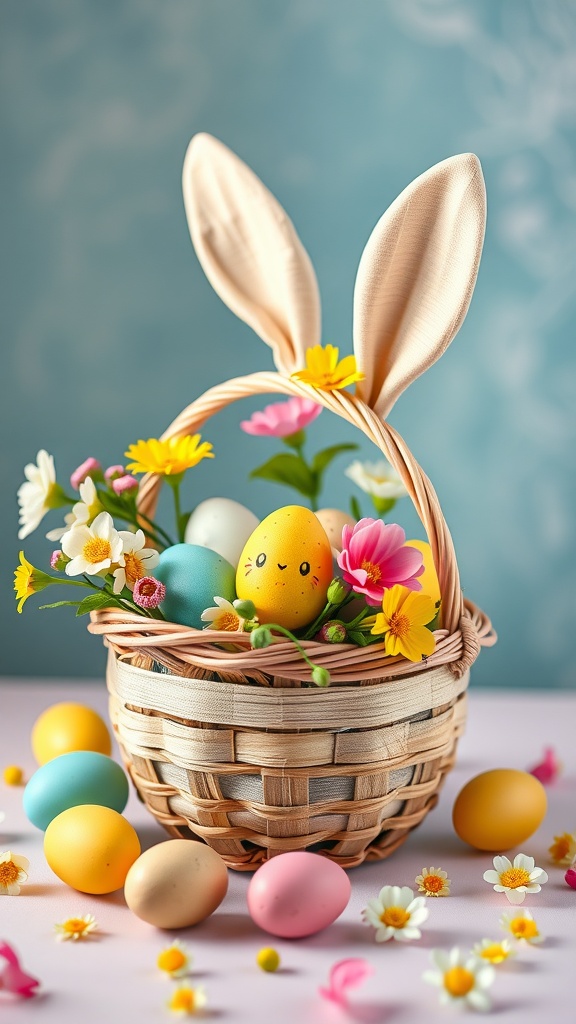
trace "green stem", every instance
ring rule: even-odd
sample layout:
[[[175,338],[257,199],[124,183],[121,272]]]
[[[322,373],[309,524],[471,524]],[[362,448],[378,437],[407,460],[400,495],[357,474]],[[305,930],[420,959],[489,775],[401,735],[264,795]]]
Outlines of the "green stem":
[[[157,532],[159,538],[163,539],[167,546],[174,546],[175,543],[165,530],[143,513],[141,511],[137,511],[137,518],[134,523],[138,525],[138,521],[143,519],[147,523]],[[152,535],[145,530],[143,531],[150,537]]]
[[[294,643],[303,658],[312,670],[317,667],[307,655],[299,641],[289,630],[275,623],[266,623],[265,625],[270,631],[274,630],[284,635]]]
[[[165,478],[172,490],[174,498],[174,502],[177,534],[179,543],[183,543],[185,530],[182,516],[180,500],[180,483],[182,478],[182,474],[179,474],[173,478],[167,477]]]
[[[328,601],[323,610],[320,614],[308,629],[304,635],[303,639],[307,640],[312,639],[315,634],[321,627],[326,618],[328,617],[332,609],[334,609],[339,606]]]

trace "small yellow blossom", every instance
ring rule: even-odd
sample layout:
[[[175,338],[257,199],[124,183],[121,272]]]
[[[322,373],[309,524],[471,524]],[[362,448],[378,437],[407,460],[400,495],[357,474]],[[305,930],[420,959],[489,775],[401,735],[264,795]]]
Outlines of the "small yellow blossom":
[[[9,851],[4,852],[0,852],[0,894],[17,895],[20,893],[20,883],[25,882],[28,876],[27,871],[29,867],[29,862],[26,857],[14,854]]]
[[[324,349],[320,344],[306,349],[306,369],[295,372],[291,376],[295,379],[318,389],[327,391],[340,390],[356,382],[364,379],[365,375],[357,370],[355,356],[351,355],[345,357],[339,361],[339,349],[329,344]]]
[[[146,441],[142,440],[130,446],[125,456],[133,461],[127,465],[127,470],[133,473],[152,473],[167,477],[179,475],[198,464],[202,459],[214,457],[211,444],[207,442],[199,444],[201,437],[200,433],[193,436],[176,437],[165,440],[151,438]]]
[[[422,869],[422,873],[416,877],[415,882],[417,884],[419,892],[423,892],[427,896],[435,896],[433,897],[448,896],[450,893],[450,880],[447,876],[446,872],[440,868],[431,867]]]
[[[18,603],[17,611],[21,614],[24,603],[31,595],[40,591],[52,583],[60,581],[35,568],[25,557],[23,551],[19,551],[19,555],[20,565],[14,570],[14,582],[15,598]]]
[[[565,833],[554,837],[554,841],[549,850],[552,861],[559,866],[570,866],[576,854],[576,834]]]
[[[256,959],[257,964],[263,971],[271,973],[275,972],[278,968],[280,964],[280,957],[278,953],[274,948],[268,947],[264,947],[258,951]]]
[[[435,639],[431,630],[425,627],[435,618],[436,610],[433,600],[427,595],[413,592],[405,586],[396,585],[385,590],[382,603],[383,611],[377,614],[371,633],[375,635],[383,634],[386,655],[392,656],[401,655],[413,662],[419,662],[424,657],[431,655],[435,648]]]
[[[56,937],[58,941],[66,941],[68,940],[77,941],[85,938],[98,929],[98,927],[95,917],[91,914],[87,914],[82,917],[76,917],[70,918],[61,923],[54,924],[54,929],[57,933]]]
[[[3,769],[3,779],[6,784],[12,786],[20,786],[23,780],[23,769],[15,765],[10,765]]]
[[[497,965],[504,962],[510,957],[517,954],[506,938],[501,941],[491,940],[486,938],[475,944],[472,950],[473,954],[493,965]]]
[[[531,913],[526,908],[521,911],[511,912],[507,912],[502,915],[499,922],[502,928],[507,931],[518,941],[525,942],[529,944],[541,944],[544,940]]]
[[[187,951],[185,946],[177,940],[174,940],[172,944],[162,950],[157,957],[157,967],[174,978],[183,977],[188,973],[192,960]]]
[[[204,1008],[207,1001],[204,990],[200,985],[194,988],[189,985],[181,985],[174,989],[170,999],[167,1004],[168,1008],[175,1014],[180,1016],[193,1015]]]

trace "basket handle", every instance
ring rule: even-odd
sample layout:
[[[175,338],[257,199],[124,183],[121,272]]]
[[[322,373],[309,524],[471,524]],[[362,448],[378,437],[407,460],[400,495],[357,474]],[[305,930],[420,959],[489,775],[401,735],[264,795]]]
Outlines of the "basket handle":
[[[452,634],[459,628],[463,610],[463,600],[454,546],[436,494],[431,483],[398,433],[358,397],[343,391],[321,391],[278,373],[262,372],[236,378],[211,388],[182,411],[162,435],[162,440],[193,434],[201,428],[207,419],[234,401],[259,394],[282,393],[291,396],[310,398],[340,416],[359,429],[378,447],[401,477],[428,537],[438,578],[442,600],[441,612],[442,626]],[[148,473],[143,479],[138,498],[139,511],[150,517],[154,516],[162,478]]]

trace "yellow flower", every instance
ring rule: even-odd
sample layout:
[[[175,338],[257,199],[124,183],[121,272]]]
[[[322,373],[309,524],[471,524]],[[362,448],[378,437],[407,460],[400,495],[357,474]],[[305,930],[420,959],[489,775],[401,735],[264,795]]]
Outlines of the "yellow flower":
[[[0,894],[17,895],[20,893],[20,883],[26,881],[28,876],[27,871],[29,867],[29,862],[26,857],[14,854],[9,851],[0,853]]]
[[[376,620],[371,632],[375,635],[384,634],[385,652],[388,656],[402,655],[411,661],[416,662],[433,653],[435,646],[434,634],[425,626],[434,619],[436,611],[433,600],[427,595],[413,592],[406,587],[396,585],[384,591],[383,602],[383,612],[376,615]]]
[[[33,594],[40,591],[50,584],[61,581],[52,578],[46,574],[32,566],[25,557],[23,551],[19,552],[20,565],[16,569],[14,573],[14,588],[18,605],[17,612],[21,613],[25,601]]]
[[[203,1008],[207,1002],[205,993],[201,985],[194,988],[189,985],[180,985],[174,991],[167,1005],[170,1010],[174,1013],[181,1016],[194,1014]]]
[[[550,856],[554,863],[560,866],[570,866],[576,854],[576,835],[565,833],[559,836],[555,836],[553,844],[549,849]]]
[[[124,456],[133,460],[127,467],[130,472],[137,473],[151,473],[168,477],[180,475],[190,468],[196,465],[204,458],[213,458],[212,445],[207,442],[200,443],[201,434],[191,436],[177,437],[166,440],[152,439],[145,441],[141,440],[130,446]]]
[[[447,896],[450,894],[450,882],[445,871],[440,868],[431,867],[422,869],[422,873],[416,877],[415,881],[418,886],[418,891],[425,893],[426,896],[432,896],[436,897]]]
[[[170,946],[164,948],[157,957],[157,965],[159,969],[175,978],[181,977],[187,974],[191,963],[191,958],[188,954],[184,945],[175,939]]]
[[[365,375],[357,371],[355,356],[351,355],[345,357],[339,361],[339,349],[329,344],[324,349],[320,344],[306,350],[306,369],[295,372],[291,376],[295,379],[321,390],[333,391],[342,389],[353,383],[364,379]]]
[[[472,950],[473,954],[493,965],[497,965],[505,961],[510,957],[516,955],[516,951],[511,947],[509,942],[506,938],[501,941],[490,940],[486,938],[475,944]]]
[[[82,917],[74,918],[70,918],[61,923],[54,925],[58,941],[66,941],[68,940],[77,941],[86,937],[92,932],[97,930],[98,926],[95,917],[91,914],[87,914]]]

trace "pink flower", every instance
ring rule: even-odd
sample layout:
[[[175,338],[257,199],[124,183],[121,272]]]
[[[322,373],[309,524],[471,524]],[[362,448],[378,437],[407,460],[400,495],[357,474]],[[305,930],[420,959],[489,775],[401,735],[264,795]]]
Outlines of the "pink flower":
[[[0,968],[0,989],[23,998],[30,998],[35,994],[35,990],[40,984],[38,980],[24,973],[20,967],[18,956],[10,945],[5,942],[0,942],[0,954],[7,962],[5,966]]]
[[[71,485],[74,489],[78,490],[80,486],[89,475],[96,479],[101,478],[101,472],[102,468],[100,463],[94,458],[90,457],[83,462],[72,474],[70,479]]]
[[[542,761],[530,769],[529,773],[536,777],[542,784],[546,785],[554,782],[561,770],[561,765],[556,756],[553,748],[548,747],[544,749],[544,756]]]
[[[116,479],[125,475],[126,471],[122,465],[114,465],[107,468],[104,473],[104,477],[106,481],[109,485]]]
[[[240,426],[247,434],[262,436],[283,437],[288,436],[306,428],[322,411],[322,406],[308,398],[293,397],[284,402],[275,403],[267,406],[264,410],[255,412],[249,420],[241,422]]]
[[[150,576],[145,576],[135,582],[133,593],[133,598],[135,603],[142,608],[150,609],[157,608],[165,598],[166,593],[166,589],[165,585],[155,578]]]
[[[405,545],[405,532],[398,524],[385,524],[379,519],[363,518],[352,527],[345,525],[342,532],[342,550],[337,557],[338,564],[343,573],[344,582],[349,584],[355,592],[365,595],[368,605],[380,606],[385,590],[397,584],[418,592],[423,588],[417,579],[424,571],[422,554],[415,548]]]
[[[139,485],[138,480],[133,476],[129,474],[122,475],[123,476],[112,479],[111,484],[113,491],[119,496],[128,492],[137,490]]]

